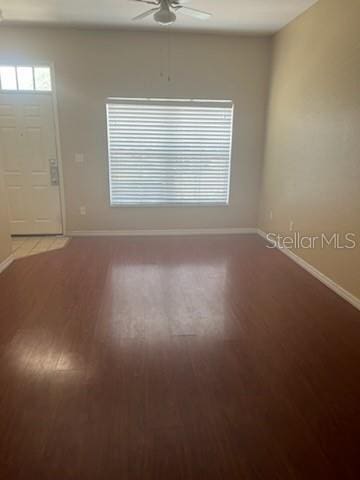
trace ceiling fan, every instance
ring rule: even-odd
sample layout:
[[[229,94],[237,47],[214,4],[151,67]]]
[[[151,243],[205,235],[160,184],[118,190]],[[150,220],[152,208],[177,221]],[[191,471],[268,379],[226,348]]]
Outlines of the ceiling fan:
[[[192,0],[130,0],[137,2],[156,6],[132,19],[134,21],[138,21],[152,15],[155,21],[163,25],[168,25],[174,23],[177,17],[176,14],[178,12],[201,20],[205,20],[210,18],[212,14],[184,6]]]

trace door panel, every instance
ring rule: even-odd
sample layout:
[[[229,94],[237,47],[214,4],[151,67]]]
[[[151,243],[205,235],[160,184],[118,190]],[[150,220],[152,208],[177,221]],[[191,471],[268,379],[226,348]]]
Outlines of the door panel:
[[[29,232],[29,208],[27,200],[25,179],[23,173],[22,151],[20,139],[21,137],[21,129],[18,106],[14,95],[0,95],[0,164],[4,177],[8,200],[9,212],[11,224],[11,233],[24,232]]]
[[[62,232],[60,198],[59,185],[52,185],[50,175],[50,160],[57,168],[57,158],[52,101],[51,95],[35,94],[0,94],[0,159],[7,189],[9,205],[12,234],[58,234]]]
[[[26,223],[27,211],[24,201],[23,188],[20,186],[9,185],[8,188],[8,192],[9,212],[11,220],[14,222],[23,224]]]
[[[54,201],[49,201],[52,195],[51,188],[47,186],[34,186],[32,192],[34,208],[34,222],[41,223],[48,222],[49,218],[53,218],[57,213],[55,208],[56,204]]]
[[[7,172],[16,174],[20,174],[20,165],[18,156],[16,155],[18,132],[15,123],[15,117],[14,119],[14,126],[4,127],[1,128],[1,134],[2,142],[1,142],[3,162],[3,167]]]
[[[37,172],[46,173],[46,150],[43,148],[42,141],[41,129],[38,127],[27,127],[25,133],[26,146],[27,150],[26,152],[32,173]]]

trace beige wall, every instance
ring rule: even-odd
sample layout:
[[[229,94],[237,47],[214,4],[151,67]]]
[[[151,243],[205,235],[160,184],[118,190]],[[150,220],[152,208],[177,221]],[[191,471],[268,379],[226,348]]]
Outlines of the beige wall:
[[[5,196],[3,180],[0,174],[0,264],[9,257],[11,253],[11,249],[10,236],[8,215],[7,208],[7,202]]]
[[[53,29],[2,28],[0,30],[0,62],[54,62],[58,95],[62,153],[63,157],[68,230],[155,229],[243,227],[256,227],[259,193],[271,51],[271,39],[263,37],[231,37],[211,35],[172,34],[169,41],[167,34]],[[235,103],[235,122],[230,207],[146,208],[109,208],[105,115],[105,101],[108,96],[209,98],[214,99],[233,99]],[[73,163],[76,152],[85,153],[87,162],[83,165]],[[170,64],[171,84],[167,81],[168,42],[170,42]],[[78,210],[81,205],[87,206],[87,215],[81,217]]]
[[[0,62],[54,62],[56,71],[68,225],[69,230],[151,229],[249,227],[256,226],[260,185],[261,189],[260,227],[267,231],[289,233],[289,222],[294,221],[295,230],[308,234],[339,232],[354,232],[360,235],[360,63],[359,32],[360,3],[356,0],[320,0],[318,4],[292,23],[275,37],[271,91],[268,109],[267,137],[261,187],[264,130],[272,44],[271,38],[183,34],[145,33],[54,29],[0,28]],[[154,96],[216,98],[232,98],[236,106],[230,207],[225,208],[110,208],[108,199],[105,114],[104,104],[107,96]],[[360,250],[336,250],[328,248],[296,252],[314,266],[355,295],[360,297]],[[86,154],[86,164],[74,164],[75,152]],[[167,83],[168,44],[170,44],[170,70],[172,81]],[[79,216],[79,205],[87,206],[87,216]]]
[[[318,4],[278,34],[275,39],[271,93],[270,98],[260,217],[259,222],[262,230],[289,233],[289,221],[294,220],[295,230],[305,234],[315,234],[321,232],[355,232],[360,241],[360,38],[359,34],[360,4],[359,0],[320,0]],[[296,251],[299,255],[354,295],[360,298],[360,245],[354,250],[336,250],[332,248]],[[274,214],[271,221],[270,210]]]

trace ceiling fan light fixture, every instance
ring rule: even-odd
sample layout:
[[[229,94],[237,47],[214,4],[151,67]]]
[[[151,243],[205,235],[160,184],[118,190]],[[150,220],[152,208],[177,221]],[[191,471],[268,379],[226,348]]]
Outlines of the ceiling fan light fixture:
[[[174,23],[176,20],[176,14],[168,9],[160,9],[159,11],[154,14],[154,20],[158,23],[162,24],[163,25],[168,25]]]
[[[154,7],[138,15],[131,20],[136,21],[142,20],[151,16],[155,22],[161,25],[172,25],[177,19],[177,13],[183,14],[194,18],[198,20],[206,20],[212,17],[210,13],[187,7],[184,5],[192,1],[190,0],[130,0],[133,2],[149,4]]]

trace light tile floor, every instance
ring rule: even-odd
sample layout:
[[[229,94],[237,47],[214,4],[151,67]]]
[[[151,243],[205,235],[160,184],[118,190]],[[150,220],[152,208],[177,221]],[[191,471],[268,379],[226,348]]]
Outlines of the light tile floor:
[[[21,236],[13,236],[12,239],[12,252],[15,258],[20,258],[42,253],[49,251],[63,248],[66,246],[70,239],[69,237],[57,236],[31,236],[27,237]]]

